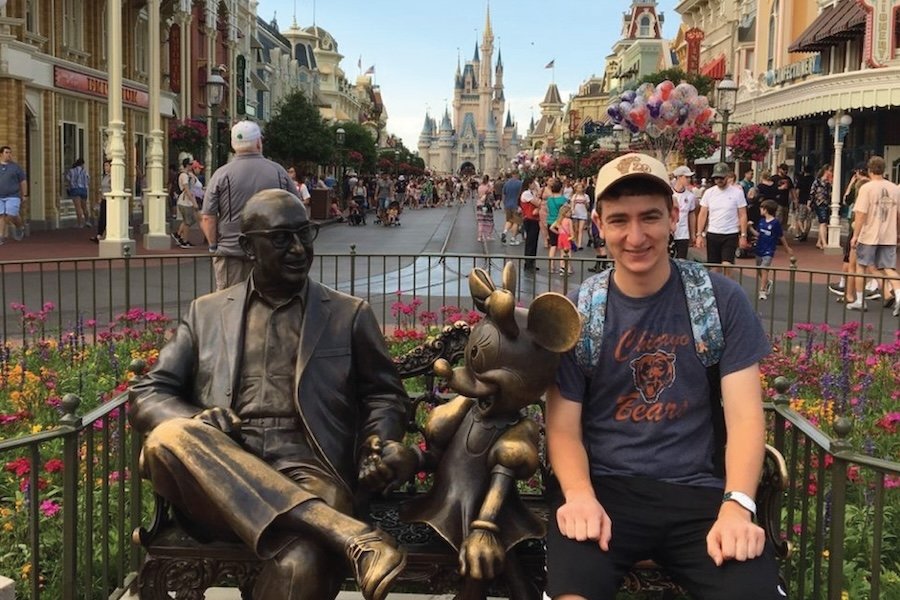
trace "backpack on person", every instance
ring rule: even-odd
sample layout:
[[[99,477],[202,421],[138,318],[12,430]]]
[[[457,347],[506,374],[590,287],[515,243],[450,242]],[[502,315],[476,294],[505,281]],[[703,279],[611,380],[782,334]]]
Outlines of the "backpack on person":
[[[714,473],[724,478],[724,451],[726,439],[726,431],[722,404],[719,365],[725,346],[724,333],[711,278],[706,268],[695,262],[676,259],[674,261],[684,289],[696,355],[706,369],[714,434]],[[610,268],[585,280],[579,291],[576,304],[579,312],[584,319],[583,333],[574,350],[577,363],[586,377],[590,377],[599,363],[608,295],[609,281],[614,268]]]

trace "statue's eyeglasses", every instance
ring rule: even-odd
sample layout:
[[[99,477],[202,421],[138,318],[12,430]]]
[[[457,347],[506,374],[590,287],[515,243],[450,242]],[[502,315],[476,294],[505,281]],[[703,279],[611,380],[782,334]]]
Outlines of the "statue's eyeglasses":
[[[253,230],[243,232],[243,234],[249,236],[253,235],[267,238],[274,248],[282,250],[288,248],[295,240],[299,241],[301,245],[307,246],[313,243],[316,239],[319,233],[319,224],[315,223],[311,223],[295,229],[284,228]]]

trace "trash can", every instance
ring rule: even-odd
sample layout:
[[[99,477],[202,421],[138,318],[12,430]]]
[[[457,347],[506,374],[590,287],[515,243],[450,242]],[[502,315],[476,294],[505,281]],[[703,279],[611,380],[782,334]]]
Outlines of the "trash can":
[[[330,190],[326,189],[313,189],[309,191],[311,195],[310,202],[310,213],[309,218],[313,220],[325,220],[328,216],[330,194]]]

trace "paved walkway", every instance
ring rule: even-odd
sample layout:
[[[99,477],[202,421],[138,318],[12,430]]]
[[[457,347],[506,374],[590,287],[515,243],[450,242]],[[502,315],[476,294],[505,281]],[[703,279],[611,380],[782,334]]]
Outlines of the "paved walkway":
[[[447,251],[454,253],[483,253],[485,248],[475,240],[475,223],[471,205],[465,205],[457,212],[456,208],[435,208],[404,212],[401,227],[389,229],[373,225],[373,218],[366,227],[350,227],[345,224],[326,222],[316,244],[316,249],[322,252],[348,252],[350,244],[355,244],[358,253],[403,254],[438,253],[451,225],[456,218],[456,228]],[[43,260],[98,257],[98,246],[89,240],[94,230],[69,228],[57,230],[34,232],[22,242],[8,241],[0,247],[0,261]],[[793,244],[800,269],[841,271],[841,255],[827,255],[815,247],[815,237],[810,237],[807,242]],[[185,255],[205,251],[200,230],[194,229],[190,240],[197,245],[192,249],[146,250],[138,239],[137,255]],[[488,251],[493,254],[521,255],[525,246],[505,247],[496,240],[488,243]],[[788,266],[788,259],[782,248],[775,261],[777,266]],[[502,229],[502,211],[495,211],[498,234]],[[577,258],[589,258],[590,249],[577,253]],[[753,265],[753,259],[739,261],[737,265]],[[541,248],[538,255],[546,255],[545,251]]]
[[[241,596],[237,589],[229,588],[211,588],[205,595],[205,600],[240,600]],[[446,595],[431,595],[392,593],[388,596],[392,600],[453,600],[454,595],[450,594]],[[338,595],[337,600],[364,600],[362,594],[358,592],[349,592],[345,591]],[[130,595],[124,596],[124,600],[138,600],[138,595]],[[500,600],[502,599],[488,598],[488,600]]]

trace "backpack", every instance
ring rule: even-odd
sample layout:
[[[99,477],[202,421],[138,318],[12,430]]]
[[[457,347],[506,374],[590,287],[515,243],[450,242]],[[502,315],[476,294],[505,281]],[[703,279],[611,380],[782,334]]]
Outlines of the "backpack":
[[[692,261],[674,260],[684,289],[696,354],[706,370],[710,393],[709,397],[714,431],[714,454],[713,458],[714,474],[724,478],[725,421],[721,398],[721,383],[719,373],[719,365],[724,349],[724,334],[710,275],[706,268]],[[579,291],[576,306],[584,321],[583,333],[574,349],[576,361],[586,377],[590,377],[599,362],[608,295],[609,281],[613,269],[610,268],[586,280]]]

